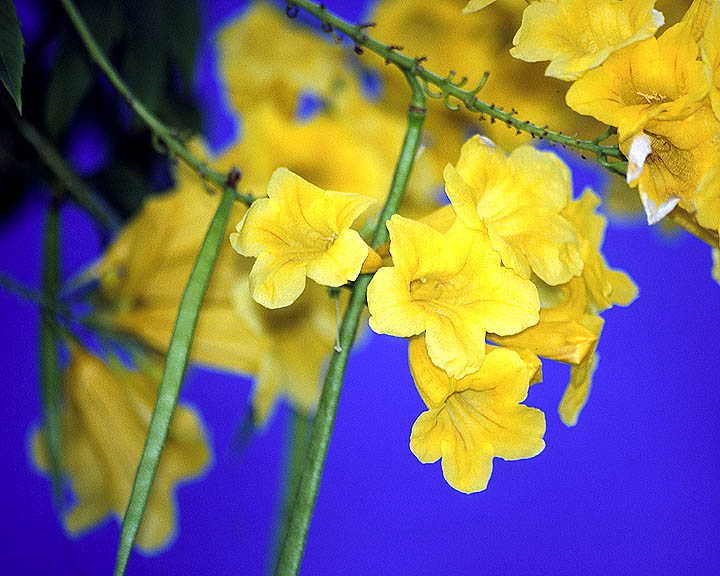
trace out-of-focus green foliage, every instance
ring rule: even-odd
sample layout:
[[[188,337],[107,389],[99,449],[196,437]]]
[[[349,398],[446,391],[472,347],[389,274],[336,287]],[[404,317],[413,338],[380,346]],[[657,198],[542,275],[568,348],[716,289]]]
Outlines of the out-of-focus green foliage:
[[[44,8],[38,31],[25,49],[27,64],[23,81],[23,119],[49,138],[49,143],[73,163],[73,148],[84,148],[84,155],[98,158],[84,167],[81,161],[75,166],[101,196],[126,219],[141,206],[144,197],[169,185],[170,179],[166,158],[155,151],[145,126],[134,118],[122,98],[105,82],[101,73],[92,63],[61,6],[53,4]],[[192,99],[191,88],[201,21],[197,0],[78,0],[78,8],[105,53],[109,55],[138,98],[169,125],[188,135],[200,131],[200,115]],[[37,153],[23,138],[16,120],[0,122],[0,215],[7,213],[31,184],[39,179],[53,184],[54,178]],[[103,141],[78,144],[78,127],[91,126]],[[13,5],[7,0],[0,0],[0,45],[4,53],[5,27],[4,4]],[[0,114],[11,114],[10,106],[6,105]],[[0,78],[5,83],[4,70],[0,70]]]

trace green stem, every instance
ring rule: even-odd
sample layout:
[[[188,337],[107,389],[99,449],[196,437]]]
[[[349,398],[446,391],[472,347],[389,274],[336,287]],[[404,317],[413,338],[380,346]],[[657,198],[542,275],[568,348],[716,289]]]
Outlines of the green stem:
[[[27,142],[32,145],[40,158],[49,170],[53,173],[64,189],[104,227],[113,232],[117,231],[122,224],[122,220],[101,196],[96,193],[85,181],[81,179],[65,161],[61,155],[49,141],[31,124],[15,114],[11,114],[19,130]]]
[[[519,132],[529,133],[534,137],[576,149],[583,153],[592,153],[605,168],[614,173],[625,174],[627,162],[617,146],[600,145],[601,138],[591,141],[582,140],[550,130],[547,126],[541,127],[515,117],[516,111],[506,112],[493,104],[487,104],[476,97],[487,80],[487,72],[475,89],[465,90],[461,88],[467,80],[453,81],[456,73],[452,72],[445,78],[422,67],[422,59],[411,58],[399,52],[401,48],[385,44],[366,35],[366,26],[355,25],[331,13],[321,4],[317,4],[308,0],[287,0],[289,10],[300,7],[322,22],[324,31],[335,34],[335,30],[340,31],[353,41],[357,49],[367,49],[384,59],[388,64],[392,63],[406,74],[411,74],[423,83],[427,95],[434,98],[444,98],[446,106],[452,110],[460,110],[460,105],[450,102],[451,97],[455,99],[470,111],[480,113],[481,117],[488,116],[492,122],[499,121]],[[428,89],[430,85],[437,87],[441,92],[434,93]]]
[[[53,498],[56,505],[62,508],[61,457],[60,402],[60,390],[61,372],[59,364],[58,347],[53,313],[48,309],[43,309],[41,315],[40,338],[41,364],[41,390],[45,431],[53,488]],[[60,262],[59,253],[60,223],[58,202],[53,198],[48,213],[44,245],[43,284],[44,298],[53,305],[60,285]]]
[[[200,175],[203,179],[212,183],[221,189],[229,187],[234,190],[240,177],[240,173],[236,168],[226,174],[210,169],[205,162],[192,155],[177,137],[176,131],[169,128],[163,123],[138,100],[99,47],[72,0],[60,0],[93,61],[100,67],[112,84],[132,109],[150,129],[159,141],[163,142],[167,149],[169,155],[178,157]],[[234,191],[235,195],[237,199],[249,205],[255,200],[252,196]]]
[[[286,537],[292,517],[293,504],[299,483],[306,450],[310,419],[309,414],[294,409],[290,415],[290,421],[288,425],[288,431],[283,476],[282,480],[283,484],[282,507],[280,517],[280,523],[273,538],[272,551],[269,557],[271,561],[269,565],[271,575],[277,570],[278,552]]]
[[[225,230],[234,198],[234,192],[230,187],[225,187],[218,207],[207,231],[182,297],[167,356],[157,399],[150,423],[142,456],[137,470],[131,495],[123,522],[114,575],[119,576],[124,574],[132,547],[143,516],[162,451],[170,426],[188,359],[201,306],[222,244],[225,240]]]
[[[302,559],[310,521],[312,516],[341,391],[343,379],[349,355],[366,302],[366,294],[372,275],[366,274],[358,277],[354,284],[348,306],[343,317],[340,333],[340,349],[334,351],[327,369],[320,398],[311,428],[303,471],[292,511],[292,516],[286,537],[281,550],[276,574],[280,576],[296,576]],[[406,74],[412,88],[412,101],[408,113],[408,127],[386,202],[380,214],[371,244],[375,249],[386,241],[388,233],[385,223],[397,209],[402,199],[416,156],[426,110],[424,93],[418,81],[412,75]]]

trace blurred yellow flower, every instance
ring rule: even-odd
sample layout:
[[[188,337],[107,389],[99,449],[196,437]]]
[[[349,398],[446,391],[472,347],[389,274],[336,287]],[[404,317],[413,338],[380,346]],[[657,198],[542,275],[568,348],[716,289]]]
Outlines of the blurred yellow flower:
[[[296,110],[298,95],[306,90],[322,94],[329,93],[336,81],[346,77],[342,52],[320,35],[300,26],[290,23],[284,13],[276,7],[266,2],[256,1],[239,18],[232,21],[219,32],[217,40],[221,76],[224,80],[230,100],[237,112],[244,113],[255,106],[258,101],[272,101],[285,116],[291,118]]]
[[[528,279],[533,271],[543,281],[553,285],[561,284],[580,274],[583,267],[578,239],[572,225],[560,214],[570,199],[570,174],[564,163],[553,153],[538,151],[528,146],[517,148],[508,156],[485,138],[475,136],[463,144],[457,166],[447,165],[444,174],[447,194],[459,219],[467,226],[473,229],[487,231],[492,247],[501,255],[503,264]]]
[[[528,368],[518,354],[510,350],[500,348],[489,351],[482,366],[478,371],[459,380],[451,378],[431,362],[421,338],[412,338],[409,347],[410,367],[416,386],[428,408],[413,424],[410,442],[410,449],[422,463],[432,463],[441,458],[444,478],[456,490],[467,493],[485,490],[492,472],[492,461],[494,457],[510,460],[534,457],[544,449],[545,418],[542,411],[519,404],[526,399],[529,383]]]
[[[428,352],[433,363],[456,379],[479,370],[485,355],[485,330],[503,334],[514,334],[537,322],[539,302],[535,285],[500,265],[500,259],[484,233],[468,229],[458,219],[444,235],[425,224],[394,215],[387,224],[394,267],[381,268],[370,283],[367,295],[371,329],[378,333],[407,337],[425,332]]]
[[[297,301],[290,307],[271,310],[257,304],[250,296],[248,277],[246,275],[237,279],[232,291],[235,317],[247,325],[251,337],[250,342],[255,342],[260,350],[252,395],[252,404],[256,426],[265,426],[270,419],[277,401],[286,397],[295,409],[308,414],[314,410],[318,398],[325,365],[332,351],[336,336],[335,302],[327,295],[326,289],[316,284],[310,284]],[[342,296],[340,312],[344,309],[346,297]],[[237,341],[236,346],[241,347],[247,344],[243,341]]]
[[[664,22],[663,14],[653,9],[656,0],[596,0],[592,3],[585,0],[544,0],[534,2],[525,9],[521,26],[513,40],[514,48],[509,52],[516,58],[530,62],[551,61],[545,72],[546,75],[569,81],[578,80],[585,72],[602,64],[610,54],[626,46],[652,36]]]
[[[456,71],[454,82],[467,77],[465,88],[474,88],[486,72],[490,73],[489,80],[478,96],[483,100],[509,110],[514,106],[519,117],[540,125],[547,124],[568,133],[577,133],[591,139],[603,129],[590,117],[579,117],[564,104],[565,85],[562,81],[544,76],[544,64],[528,63],[513,58],[509,53],[514,35],[520,26],[526,2],[516,0],[496,2],[478,14],[463,16],[458,9],[458,0],[437,0],[429,4],[404,0],[383,0],[375,4],[369,18],[378,23],[372,35],[385,43],[403,46],[406,55],[427,57],[427,68],[441,75]],[[451,112],[445,108],[443,101],[430,99],[428,114],[424,124],[423,153],[441,162],[436,184],[442,185],[442,168],[456,157],[457,151],[470,134],[482,132],[507,150],[530,141],[530,135],[517,134],[502,123],[481,122],[478,114],[462,110]],[[382,105],[396,116],[407,108],[407,86],[404,78],[378,59],[369,58],[361,62],[375,69],[382,77],[384,84]]]
[[[197,175],[181,165],[178,171],[178,180],[174,191],[148,198],[142,209],[120,232],[91,273],[100,279],[100,293],[97,299],[98,313],[104,322],[118,330],[132,334],[160,352],[166,351],[171,337],[182,295],[207,228],[217,206],[218,198],[208,195]],[[191,361],[243,373],[256,373],[261,351],[245,324],[233,314],[231,289],[238,276],[249,271],[249,264],[238,257],[227,242],[223,244],[199,317],[191,350]],[[235,203],[230,219],[236,222],[242,219],[245,209],[240,203]]]
[[[680,24],[668,29],[659,39],[652,38],[639,42],[611,55],[601,67],[591,71],[571,86],[566,95],[566,102],[572,109],[582,114],[590,115],[607,124],[618,128],[619,141],[623,143],[645,128],[649,120],[678,120],[686,118],[701,107],[703,98],[708,94],[708,85],[702,63],[697,60],[699,53],[698,46]]]
[[[77,346],[72,351],[69,365],[63,381],[64,406],[61,420],[63,469],[69,478],[76,500],[63,519],[71,534],[78,534],[100,523],[110,514],[121,521],[129,501],[137,466],[140,460],[162,373],[162,365],[152,362],[138,371],[127,369],[116,360],[108,366],[102,360]],[[137,547],[147,552],[157,551],[167,545],[173,537],[176,529],[176,513],[173,493],[177,484],[199,475],[207,469],[211,459],[208,443],[198,415],[190,408],[179,404],[175,412],[136,541]],[[44,431],[37,431],[32,438],[33,458],[40,470],[49,470]]]
[[[250,291],[254,300],[268,308],[287,307],[298,298],[305,288],[307,277],[322,285],[338,287],[356,278],[369,251],[368,247],[356,231],[349,228],[357,217],[375,201],[361,195],[323,190],[284,168],[279,168],[272,176],[267,189],[268,198],[256,200],[237,227],[237,232],[230,236],[231,245],[240,254],[257,258],[250,273]]]

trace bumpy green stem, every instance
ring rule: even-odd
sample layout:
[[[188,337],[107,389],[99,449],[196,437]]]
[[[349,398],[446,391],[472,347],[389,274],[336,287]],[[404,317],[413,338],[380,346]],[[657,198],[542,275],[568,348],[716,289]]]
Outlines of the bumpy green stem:
[[[43,308],[41,315],[40,341],[41,359],[41,387],[46,444],[48,453],[53,487],[53,494],[56,505],[62,507],[61,460],[61,436],[59,411],[60,399],[60,384],[61,376],[58,353],[58,347],[53,312]],[[60,261],[59,254],[60,222],[58,202],[53,198],[48,214],[44,244],[43,287],[44,297],[49,303],[54,304],[60,283]]]
[[[129,503],[124,517],[114,576],[124,574],[132,547],[146,507],[152,485],[177,402],[200,310],[220,248],[225,239],[225,230],[234,198],[233,190],[225,186],[220,203],[207,231],[181,300],[177,318],[169,345],[163,375],[140,462],[137,471]]]
[[[482,102],[477,96],[487,80],[487,72],[476,88],[469,90],[461,89],[467,79],[456,81],[454,71],[444,78],[422,67],[423,59],[411,58],[399,52],[400,48],[380,42],[367,35],[366,30],[367,26],[353,24],[331,13],[321,4],[317,4],[308,0],[287,0],[289,15],[299,7],[321,21],[326,32],[340,31],[353,41],[357,50],[367,49],[383,58],[388,64],[392,64],[421,81],[429,97],[444,98],[446,106],[454,111],[460,108],[458,104],[450,101],[451,96],[469,110],[503,123],[517,131],[528,133],[535,137],[578,150],[582,153],[592,153],[597,157],[598,162],[614,173],[625,174],[627,162],[617,146],[600,145],[601,139],[586,141],[551,130],[547,126],[541,127],[515,117],[516,111],[505,112],[495,105]],[[428,86],[434,86],[440,90],[436,93],[432,92]]]
[[[92,59],[106,75],[112,84],[132,109],[152,131],[157,139],[167,147],[167,152],[171,157],[176,156],[192,168],[205,180],[212,183],[221,189],[228,187],[234,190],[240,177],[240,172],[235,169],[226,174],[211,169],[202,161],[189,152],[178,138],[176,132],[165,125],[136,98],[130,89],[104,54],[98,45],[72,0],[60,0],[90,55]],[[250,195],[234,192],[236,198],[249,205],[255,199]]]
[[[302,475],[292,511],[292,516],[279,558],[277,574],[281,576],[297,575],[303,555],[309,525],[315,504],[342,386],[343,379],[349,355],[366,301],[366,294],[372,275],[360,275],[353,286],[351,297],[341,323],[339,348],[334,351],[327,369],[319,402],[312,424]],[[387,240],[386,222],[398,208],[404,194],[416,156],[426,111],[424,91],[413,74],[406,74],[412,88],[412,101],[408,113],[408,127],[386,202],[381,212],[371,243],[372,248],[377,248]]]

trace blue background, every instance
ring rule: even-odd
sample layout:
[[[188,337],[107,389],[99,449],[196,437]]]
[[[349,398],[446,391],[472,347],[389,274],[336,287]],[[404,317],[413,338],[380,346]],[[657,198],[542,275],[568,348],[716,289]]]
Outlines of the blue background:
[[[546,450],[534,459],[516,462],[496,461],[488,491],[468,496],[456,492],[443,481],[440,465],[421,465],[407,448],[411,426],[423,407],[409,374],[404,340],[371,335],[352,354],[301,572],[305,574],[608,574],[719,573],[720,399],[717,393],[720,356],[720,287],[710,279],[710,248],[686,234],[669,240],[641,225],[609,228],[605,246],[608,262],[631,273],[642,293],[632,307],[609,310],[599,349],[601,359],[589,402],[574,429],[564,428],[555,411],[570,373],[567,367],[545,362],[543,383],[532,387],[527,404],[543,409],[547,416]],[[254,438],[244,453],[233,450],[231,440],[248,400],[251,382],[194,368],[187,375],[182,396],[201,410],[214,447],[215,464],[204,479],[178,489],[179,519],[179,537],[168,550],[151,558],[133,554],[127,574],[261,574],[274,520],[287,413],[283,406],[266,432]],[[5,440],[0,511],[2,550],[0,566],[7,573],[110,574],[120,530],[112,519],[76,541],[65,536],[52,508],[49,481],[35,473],[27,459],[29,432],[39,419],[38,311],[34,305],[0,291],[4,399],[0,412]],[[0,227],[0,270],[38,287],[46,191],[28,194],[17,215]],[[233,139],[233,123],[215,80],[212,32],[239,8],[237,2],[207,2],[196,88],[206,114],[206,133],[217,147]],[[66,278],[99,254],[99,243],[93,225],[80,209],[67,205],[62,214],[64,274]],[[576,192],[587,182],[599,187],[602,176],[573,163]],[[330,7],[351,18],[359,18],[360,6],[332,3]]]

